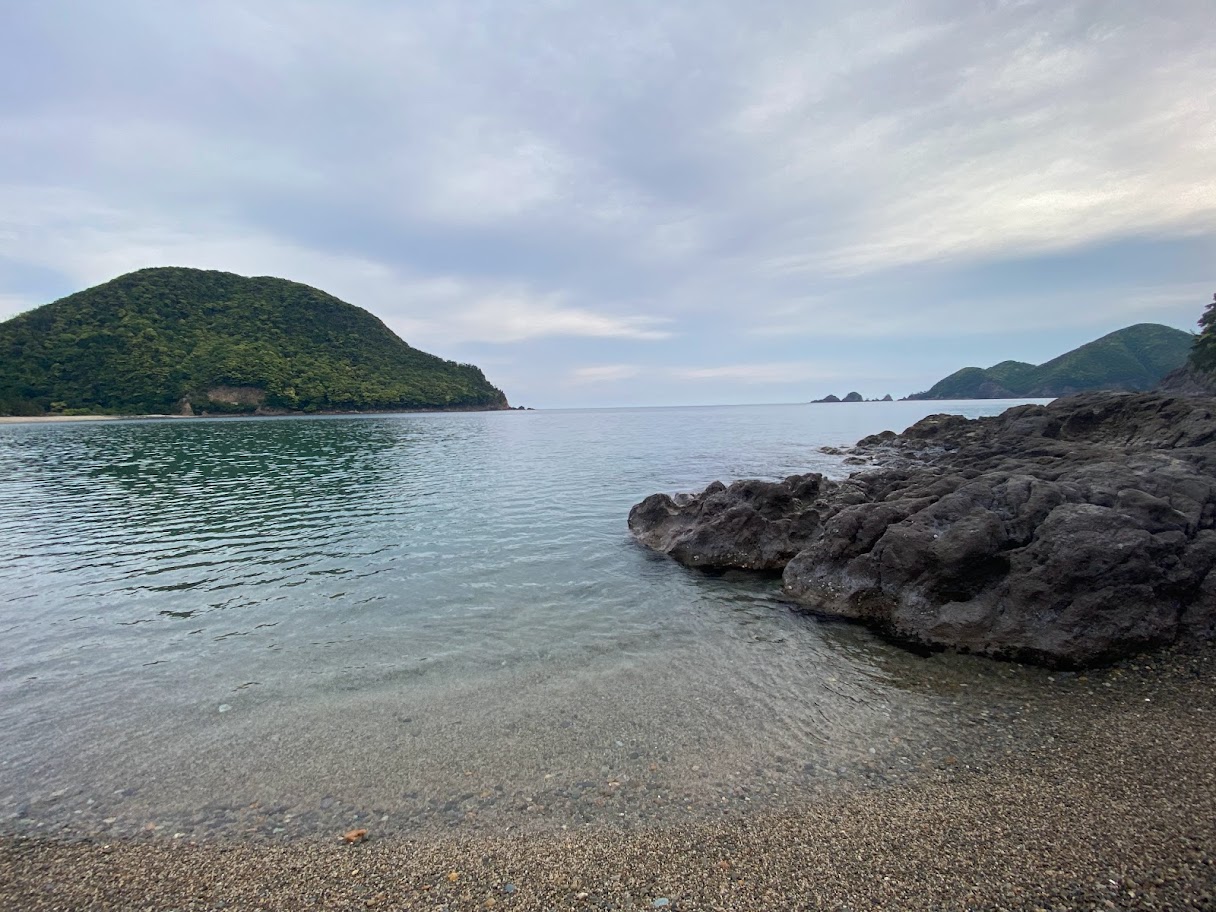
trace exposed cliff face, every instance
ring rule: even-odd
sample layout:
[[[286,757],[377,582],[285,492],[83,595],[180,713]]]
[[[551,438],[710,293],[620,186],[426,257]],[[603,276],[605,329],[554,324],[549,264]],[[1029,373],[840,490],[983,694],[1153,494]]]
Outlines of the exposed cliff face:
[[[632,509],[628,523],[638,540],[691,566],[781,570],[787,595],[810,611],[866,622],[903,641],[1063,666],[1089,665],[1184,638],[1216,636],[1216,400],[1145,394],[1088,394],[1042,406],[1021,406],[994,418],[969,420],[956,416],[930,416],[898,436],[889,432],[862,440],[855,449],[886,466],[836,483],[814,473],[773,483],[751,481],[712,486],[700,495],[653,495]]]
[[[265,391],[257,387],[247,386],[217,386],[206,390],[206,397],[210,402],[231,405],[257,407],[264,404],[266,397]]]

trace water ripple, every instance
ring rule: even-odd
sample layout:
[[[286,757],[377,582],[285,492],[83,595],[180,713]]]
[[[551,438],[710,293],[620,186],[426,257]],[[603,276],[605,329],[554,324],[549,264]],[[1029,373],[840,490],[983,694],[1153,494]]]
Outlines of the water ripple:
[[[828,770],[884,747],[891,727],[934,710],[933,702],[893,686],[890,649],[859,631],[841,634],[785,610],[772,579],[693,573],[635,547],[623,527],[629,505],[654,490],[698,489],[715,478],[780,477],[810,468],[841,474],[840,462],[816,450],[919,418],[922,404],[895,403],[865,411],[792,407],[4,426],[0,430],[0,697],[0,792],[20,804],[22,795],[66,789],[89,795],[137,790],[145,797],[129,813],[189,813],[229,791],[272,797],[335,788],[323,744],[345,739],[380,747],[366,767],[365,799],[390,808],[408,803],[391,783],[408,778],[416,795],[464,789],[455,771],[476,759],[503,789],[550,775],[597,779],[626,742],[627,775],[662,778],[674,752],[695,759],[700,784],[663,778],[661,789],[684,787],[703,797],[737,788],[779,757],[795,779],[805,769]],[[435,726],[426,740],[401,741],[394,720],[402,710]],[[263,745],[279,744],[271,763]]]

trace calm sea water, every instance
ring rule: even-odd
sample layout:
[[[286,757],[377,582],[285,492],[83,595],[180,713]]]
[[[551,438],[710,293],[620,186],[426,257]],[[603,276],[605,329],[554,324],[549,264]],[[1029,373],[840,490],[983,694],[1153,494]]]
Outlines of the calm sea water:
[[[962,681],[992,680],[985,714],[1014,706],[1029,671],[973,659],[917,659],[852,626],[823,623],[788,610],[774,578],[692,572],[635,546],[624,525],[629,506],[653,491],[697,490],[714,479],[775,478],[812,470],[843,476],[840,460],[817,452],[887,428],[899,430],[933,410],[993,415],[1009,402],[737,407],[6,425],[0,432],[0,831],[291,836],[369,824],[383,830],[656,823],[797,799],[817,789],[870,785],[914,774],[969,746],[958,702]]]

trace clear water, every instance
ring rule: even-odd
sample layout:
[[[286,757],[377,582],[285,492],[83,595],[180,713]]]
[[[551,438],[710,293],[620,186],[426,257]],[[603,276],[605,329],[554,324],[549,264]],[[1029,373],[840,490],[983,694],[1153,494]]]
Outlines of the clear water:
[[[563,411],[237,420],[143,421],[0,425],[0,831],[292,836],[368,824],[383,830],[653,823],[803,798],[817,789],[867,785],[910,775],[967,746],[957,707],[958,681],[979,669],[1009,688],[1031,671],[957,659],[919,660],[851,626],[825,624],[787,610],[774,578],[688,571],[633,544],[624,522],[631,505],[653,491],[698,490],[710,481],[820,471],[840,477],[848,469],[817,449],[909,424],[934,410],[993,415],[1009,402]]]

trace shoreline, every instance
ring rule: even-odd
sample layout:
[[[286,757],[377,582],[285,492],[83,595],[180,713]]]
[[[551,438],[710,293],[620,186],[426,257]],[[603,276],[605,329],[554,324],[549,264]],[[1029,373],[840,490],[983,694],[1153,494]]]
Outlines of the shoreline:
[[[350,846],[333,836],[257,842],[233,837],[195,842],[159,834],[125,839],[60,841],[48,836],[0,836],[0,906],[31,910],[72,908],[283,909],[445,908],[456,909],[739,909],[866,908],[889,909],[1100,909],[1211,908],[1216,899],[1216,772],[1209,755],[1216,738],[1216,650],[1207,647],[1133,659],[1104,674],[1066,677],[1023,707],[1034,742],[983,762],[946,762],[914,782],[854,789],[785,808],[725,813],[719,818],[679,819],[629,830],[601,824],[540,832],[396,834]]]
[[[0,425],[11,424],[63,423],[85,421],[144,421],[163,420],[167,421],[209,419],[344,417],[399,415],[517,411],[532,411],[521,407],[506,406],[498,408],[462,408],[391,410],[293,412],[275,412],[189,415],[161,414],[117,415],[80,415],[0,416]]]
[[[46,415],[44,416],[0,416],[0,424],[47,423],[57,423],[83,421],[100,421],[121,420],[125,418],[168,418],[174,416],[130,416],[96,415],[69,416],[63,415]]]

